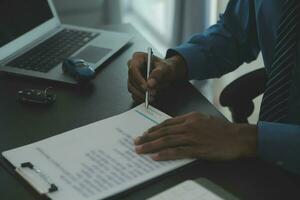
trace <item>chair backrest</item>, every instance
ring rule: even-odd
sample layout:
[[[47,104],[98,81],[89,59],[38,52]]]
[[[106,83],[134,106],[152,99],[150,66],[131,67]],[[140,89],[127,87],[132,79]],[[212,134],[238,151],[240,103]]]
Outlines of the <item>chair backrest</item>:
[[[253,113],[254,108],[253,99],[264,93],[266,87],[267,79],[265,68],[260,68],[256,70],[248,73],[242,76],[235,80],[223,89],[220,96],[220,104],[225,107],[229,107],[232,115],[233,121],[245,123],[250,115]]]

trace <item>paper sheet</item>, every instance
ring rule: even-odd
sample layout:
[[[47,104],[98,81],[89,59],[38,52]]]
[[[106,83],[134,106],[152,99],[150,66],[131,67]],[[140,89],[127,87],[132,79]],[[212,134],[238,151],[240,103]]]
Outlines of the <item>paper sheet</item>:
[[[167,190],[152,197],[146,200],[224,200],[224,199],[218,196],[204,187],[197,183],[191,180],[190,180],[183,182]]]
[[[42,171],[57,185],[59,190],[53,193],[48,193],[49,197],[55,200],[64,200],[68,199],[77,200],[95,200],[105,198],[121,192],[193,161],[191,160],[165,161],[163,162],[152,161],[149,155],[139,156],[134,151],[133,139],[140,135],[149,128],[162,122],[170,117],[163,113],[152,107],[147,110],[143,104],[135,108],[122,114],[55,136],[39,142],[2,153],[4,157],[17,167],[22,163],[30,161],[34,166]],[[22,172],[24,177],[26,176],[33,186],[45,185],[31,170],[24,169]]]

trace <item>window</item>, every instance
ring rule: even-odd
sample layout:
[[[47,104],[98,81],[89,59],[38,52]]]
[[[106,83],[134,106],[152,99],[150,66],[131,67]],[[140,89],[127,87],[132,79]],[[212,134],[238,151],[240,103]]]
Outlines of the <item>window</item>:
[[[222,8],[222,5],[225,5],[228,0],[202,0],[204,1],[194,0],[185,1],[181,0],[120,0],[123,9],[122,16],[122,21],[126,23],[130,23],[134,25],[141,34],[148,39],[151,44],[163,54],[168,47],[176,45],[181,42],[194,33],[202,31],[209,25],[216,23],[218,10]]]
[[[123,5],[124,11],[123,21],[132,23],[142,34],[162,52],[170,45],[172,39],[173,25],[175,9],[175,1],[173,0],[127,0],[123,1]]]

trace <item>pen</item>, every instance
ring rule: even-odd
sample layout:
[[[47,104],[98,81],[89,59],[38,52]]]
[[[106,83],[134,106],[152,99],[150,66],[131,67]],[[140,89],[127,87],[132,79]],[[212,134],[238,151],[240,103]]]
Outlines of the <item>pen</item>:
[[[149,47],[148,50],[147,66],[147,70],[146,79],[148,80],[150,73],[151,68],[152,58],[153,53],[152,48]],[[145,104],[147,110],[149,106],[149,92],[147,89],[145,97]]]

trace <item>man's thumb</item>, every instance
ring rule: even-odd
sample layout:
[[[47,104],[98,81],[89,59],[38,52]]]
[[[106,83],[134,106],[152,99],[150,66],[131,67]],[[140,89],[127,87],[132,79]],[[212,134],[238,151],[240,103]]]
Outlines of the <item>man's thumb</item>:
[[[154,69],[151,73],[148,79],[147,84],[149,88],[153,89],[159,86],[157,85],[160,84],[161,84],[165,81],[163,80],[166,76],[166,69],[165,69],[161,66],[159,66],[155,68]]]

